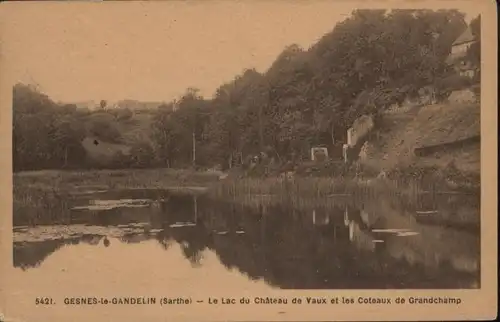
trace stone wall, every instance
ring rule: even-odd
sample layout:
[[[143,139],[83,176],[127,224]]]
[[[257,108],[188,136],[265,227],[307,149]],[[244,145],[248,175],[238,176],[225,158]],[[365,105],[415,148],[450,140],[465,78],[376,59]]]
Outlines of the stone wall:
[[[465,147],[477,144],[480,144],[480,135],[478,135],[467,138],[450,142],[445,142],[445,143],[426,146],[418,147],[414,149],[414,154],[417,156],[427,156],[438,152],[445,153],[449,153],[454,150],[462,149]]]
[[[363,115],[354,121],[352,126],[347,132],[347,145],[351,147],[356,146],[361,139],[362,139],[373,129],[374,125],[373,116]]]

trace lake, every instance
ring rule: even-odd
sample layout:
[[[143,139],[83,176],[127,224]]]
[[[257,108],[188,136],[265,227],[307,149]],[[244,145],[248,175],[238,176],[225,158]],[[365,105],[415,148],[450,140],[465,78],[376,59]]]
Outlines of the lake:
[[[347,198],[332,199],[328,204],[314,204],[298,209],[286,204],[274,203],[256,203],[252,206],[212,200],[202,194],[194,195],[140,189],[107,191],[98,189],[60,197],[58,204],[43,210],[26,207],[15,209],[13,236],[13,271],[9,274],[11,287],[21,294],[42,292],[51,287],[55,293],[80,295],[117,290],[150,293],[154,290],[167,290],[171,294],[179,294],[214,287],[230,292],[260,291],[286,289],[466,289],[480,287],[479,197],[454,195],[440,196],[423,195],[410,202],[396,199],[354,200]]]

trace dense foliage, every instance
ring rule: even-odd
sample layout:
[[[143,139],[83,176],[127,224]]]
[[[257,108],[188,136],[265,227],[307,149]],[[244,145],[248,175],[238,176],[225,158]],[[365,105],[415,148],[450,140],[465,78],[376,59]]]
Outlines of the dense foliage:
[[[177,100],[160,106],[151,113],[152,123],[141,128],[144,139],[132,142],[123,135],[124,123],[137,121],[136,116],[129,109],[108,109],[106,101],[101,101],[100,108],[95,111],[81,110],[73,106],[56,104],[27,86],[18,85],[14,90],[14,162],[16,169],[104,166],[88,159],[88,154],[79,142],[85,137],[95,137],[110,143],[127,145],[131,148],[129,154],[117,153],[106,167],[201,166],[228,166],[235,160],[264,151],[278,162],[307,156],[312,145],[324,145],[335,151],[344,142],[346,129],[362,114],[376,113],[393,104],[401,104],[405,99],[416,96],[419,89],[427,86],[447,87],[453,72],[445,62],[453,42],[466,28],[463,14],[456,10],[357,10],[309,49],[305,50],[296,45],[289,45],[264,74],[248,69],[231,81],[220,86],[212,99],[204,99],[192,88]],[[467,57],[472,61],[479,61],[479,47],[473,47]],[[475,35],[479,35],[479,19],[474,19],[472,28]]]

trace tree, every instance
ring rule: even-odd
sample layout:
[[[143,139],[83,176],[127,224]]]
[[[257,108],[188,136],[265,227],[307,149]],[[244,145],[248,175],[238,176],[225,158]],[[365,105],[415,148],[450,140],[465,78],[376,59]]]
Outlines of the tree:
[[[80,164],[84,157],[85,153],[80,143],[85,133],[75,105],[58,105],[46,96],[30,86],[18,84],[14,87],[13,96],[13,158],[15,171],[63,167]]]
[[[67,167],[71,165],[79,164],[85,155],[85,152],[82,146],[81,142],[85,136],[85,130],[82,124],[70,117],[64,117],[56,120],[54,125],[55,129],[53,136],[53,142],[56,149],[53,153],[52,157],[56,157],[60,159],[63,167]]]

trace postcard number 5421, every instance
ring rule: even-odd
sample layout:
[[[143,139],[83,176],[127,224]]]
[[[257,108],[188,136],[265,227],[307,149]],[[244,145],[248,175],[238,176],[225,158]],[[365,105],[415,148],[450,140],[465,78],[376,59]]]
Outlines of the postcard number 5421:
[[[54,302],[52,298],[46,297],[37,297],[35,300],[35,304],[38,305],[49,305],[54,304]]]

